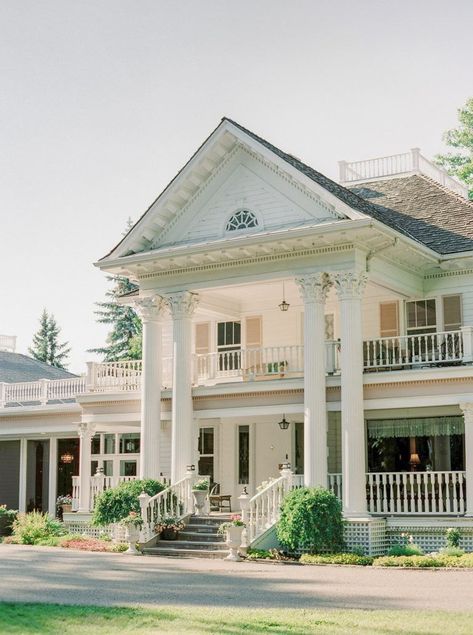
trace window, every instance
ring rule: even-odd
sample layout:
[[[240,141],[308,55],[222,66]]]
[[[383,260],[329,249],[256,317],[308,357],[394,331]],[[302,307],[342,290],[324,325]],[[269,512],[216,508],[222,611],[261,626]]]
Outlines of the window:
[[[91,440],[91,454],[100,454],[100,435],[95,435]]]
[[[115,452],[115,435],[113,434],[105,434],[104,437],[104,454],[114,454]]]
[[[120,454],[128,453],[127,454],[140,452],[140,433],[128,433],[126,434],[121,434],[120,438],[119,448]]]
[[[219,372],[238,370],[240,367],[241,355],[240,351],[241,347],[241,326],[240,322],[220,322],[217,326],[217,343]]]
[[[210,427],[200,428],[198,446],[199,453],[198,470],[198,474],[204,476],[209,476],[211,481],[214,482],[214,428]]]
[[[238,427],[238,482],[240,484],[249,484],[249,425],[242,425]]]
[[[462,316],[461,295],[449,295],[442,298],[443,302],[444,326],[445,331],[450,331],[459,330],[462,325]]]
[[[434,333],[436,330],[437,321],[436,320],[436,303],[435,299],[428,299],[426,300],[419,300],[406,302],[407,334],[410,335]]]
[[[137,476],[137,465],[136,461],[129,461],[122,460],[120,463],[120,476],[124,477]]]
[[[226,225],[226,231],[229,232],[229,231],[242,230],[257,227],[258,225],[258,221],[254,213],[246,210],[240,210],[233,214],[228,221]]]

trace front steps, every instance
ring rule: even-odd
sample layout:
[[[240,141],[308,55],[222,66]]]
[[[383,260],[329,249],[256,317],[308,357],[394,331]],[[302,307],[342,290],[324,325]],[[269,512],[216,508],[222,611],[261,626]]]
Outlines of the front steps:
[[[159,540],[156,544],[156,546],[143,548],[143,553],[146,555],[173,557],[221,558],[224,558],[228,553],[228,548],[225,542],[225,536],[217,533],[219,525],[230,520],[230,515],[227,516],[219,515],[217,516],[192,516],[189,521],[184,530],[179,533],[179,538],[174,541]]]

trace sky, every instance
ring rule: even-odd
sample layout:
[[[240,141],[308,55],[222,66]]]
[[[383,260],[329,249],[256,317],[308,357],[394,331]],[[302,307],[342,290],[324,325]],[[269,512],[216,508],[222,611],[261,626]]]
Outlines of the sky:
[[[0,0],[0,334],[18,335],[18,352],[27,352],[43,307],[54,314],[72,348],[68,367],[79,374],[85,370],[85,361],[97,358],[86,350],[104,344],[107,328],[94,322],[94,302],[102,300],[108,287],[106,276],[92,265],[119,241],[128,218],[137,219],[222,118],[227,115],[331,177],[337,177],[337,161],[361,159],[403,152],[418,146],[428,158],[443,149],[442,132],[456,125],[458,108],[473,94],[472,45],[473,2],[469,0],[331,0]]]

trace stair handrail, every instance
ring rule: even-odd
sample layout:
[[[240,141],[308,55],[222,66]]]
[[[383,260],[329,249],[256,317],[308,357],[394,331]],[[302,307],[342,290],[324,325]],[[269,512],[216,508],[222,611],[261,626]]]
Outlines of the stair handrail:
[[[154,527],[164,518],[168,516],[174,516],[178,518],[182,518],[193,512],[193,505],[192,488],[195,478],[194,472],[187,472],[185,477],[151,497],[146,492],[142,492],[139,497],[140,506],[143,523],[140,533],[140,542],[147,542],[157,535]]]
[[[246,537],[249,545],[280,519],[281,506],[285,497],[292,489],[293,472],[287,462],[280,472],[281,476],[271,481],[257,492],[248,502],[248,508],[243,519],[246,524]]]

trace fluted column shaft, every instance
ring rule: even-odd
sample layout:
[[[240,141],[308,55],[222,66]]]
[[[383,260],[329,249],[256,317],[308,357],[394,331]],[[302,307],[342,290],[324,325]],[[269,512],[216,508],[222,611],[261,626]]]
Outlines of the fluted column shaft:
[[[327,429],[325,347],[325,303],[330,283],[326,273],[314,273],[296,278],[304,304],[304,482],[305,486],[327,486]]]
[[[161,408],[162,368],[162,317],[165,307],[163,299],[157,295],[139,299],[136,303],[136,309],[142,320],[143,329],[142,360],[141,403],[140,448],[140,469],[139,473],[141,479],[150,478],[159,480],[160,476],[159,450],[160,440]]]
[[[79,512],[90,512],[90,488],[91,466],[91,440],[95,433],[95,427],[93,424],[83,422],[79,424],[78,433],[80,440],[80,480],[79,503]]]
[[[464,435],[465,451],[466,492],[466,516],[473,516],[473,402],[469,403],[460,404],[464,418],[465,431]]]
[[[186,475],[187,465],[193,464],[193,443],[194,433],[192,391],[192,316],[197,305],[198,295],[187,291],[184,291],[167,296],[167,302],[173,318],[173,385],[172,408],[172,438],[171,461],[171,482],[175,483]]]
[[[343,497],[344,514],[348,517],[367,516],[366,483],[366,450],[363,396],[363,365],[362,298],[367,279],[366,273],[346,272],[331,274],[340,301],[341,336],[341,415],[342,459]]]

